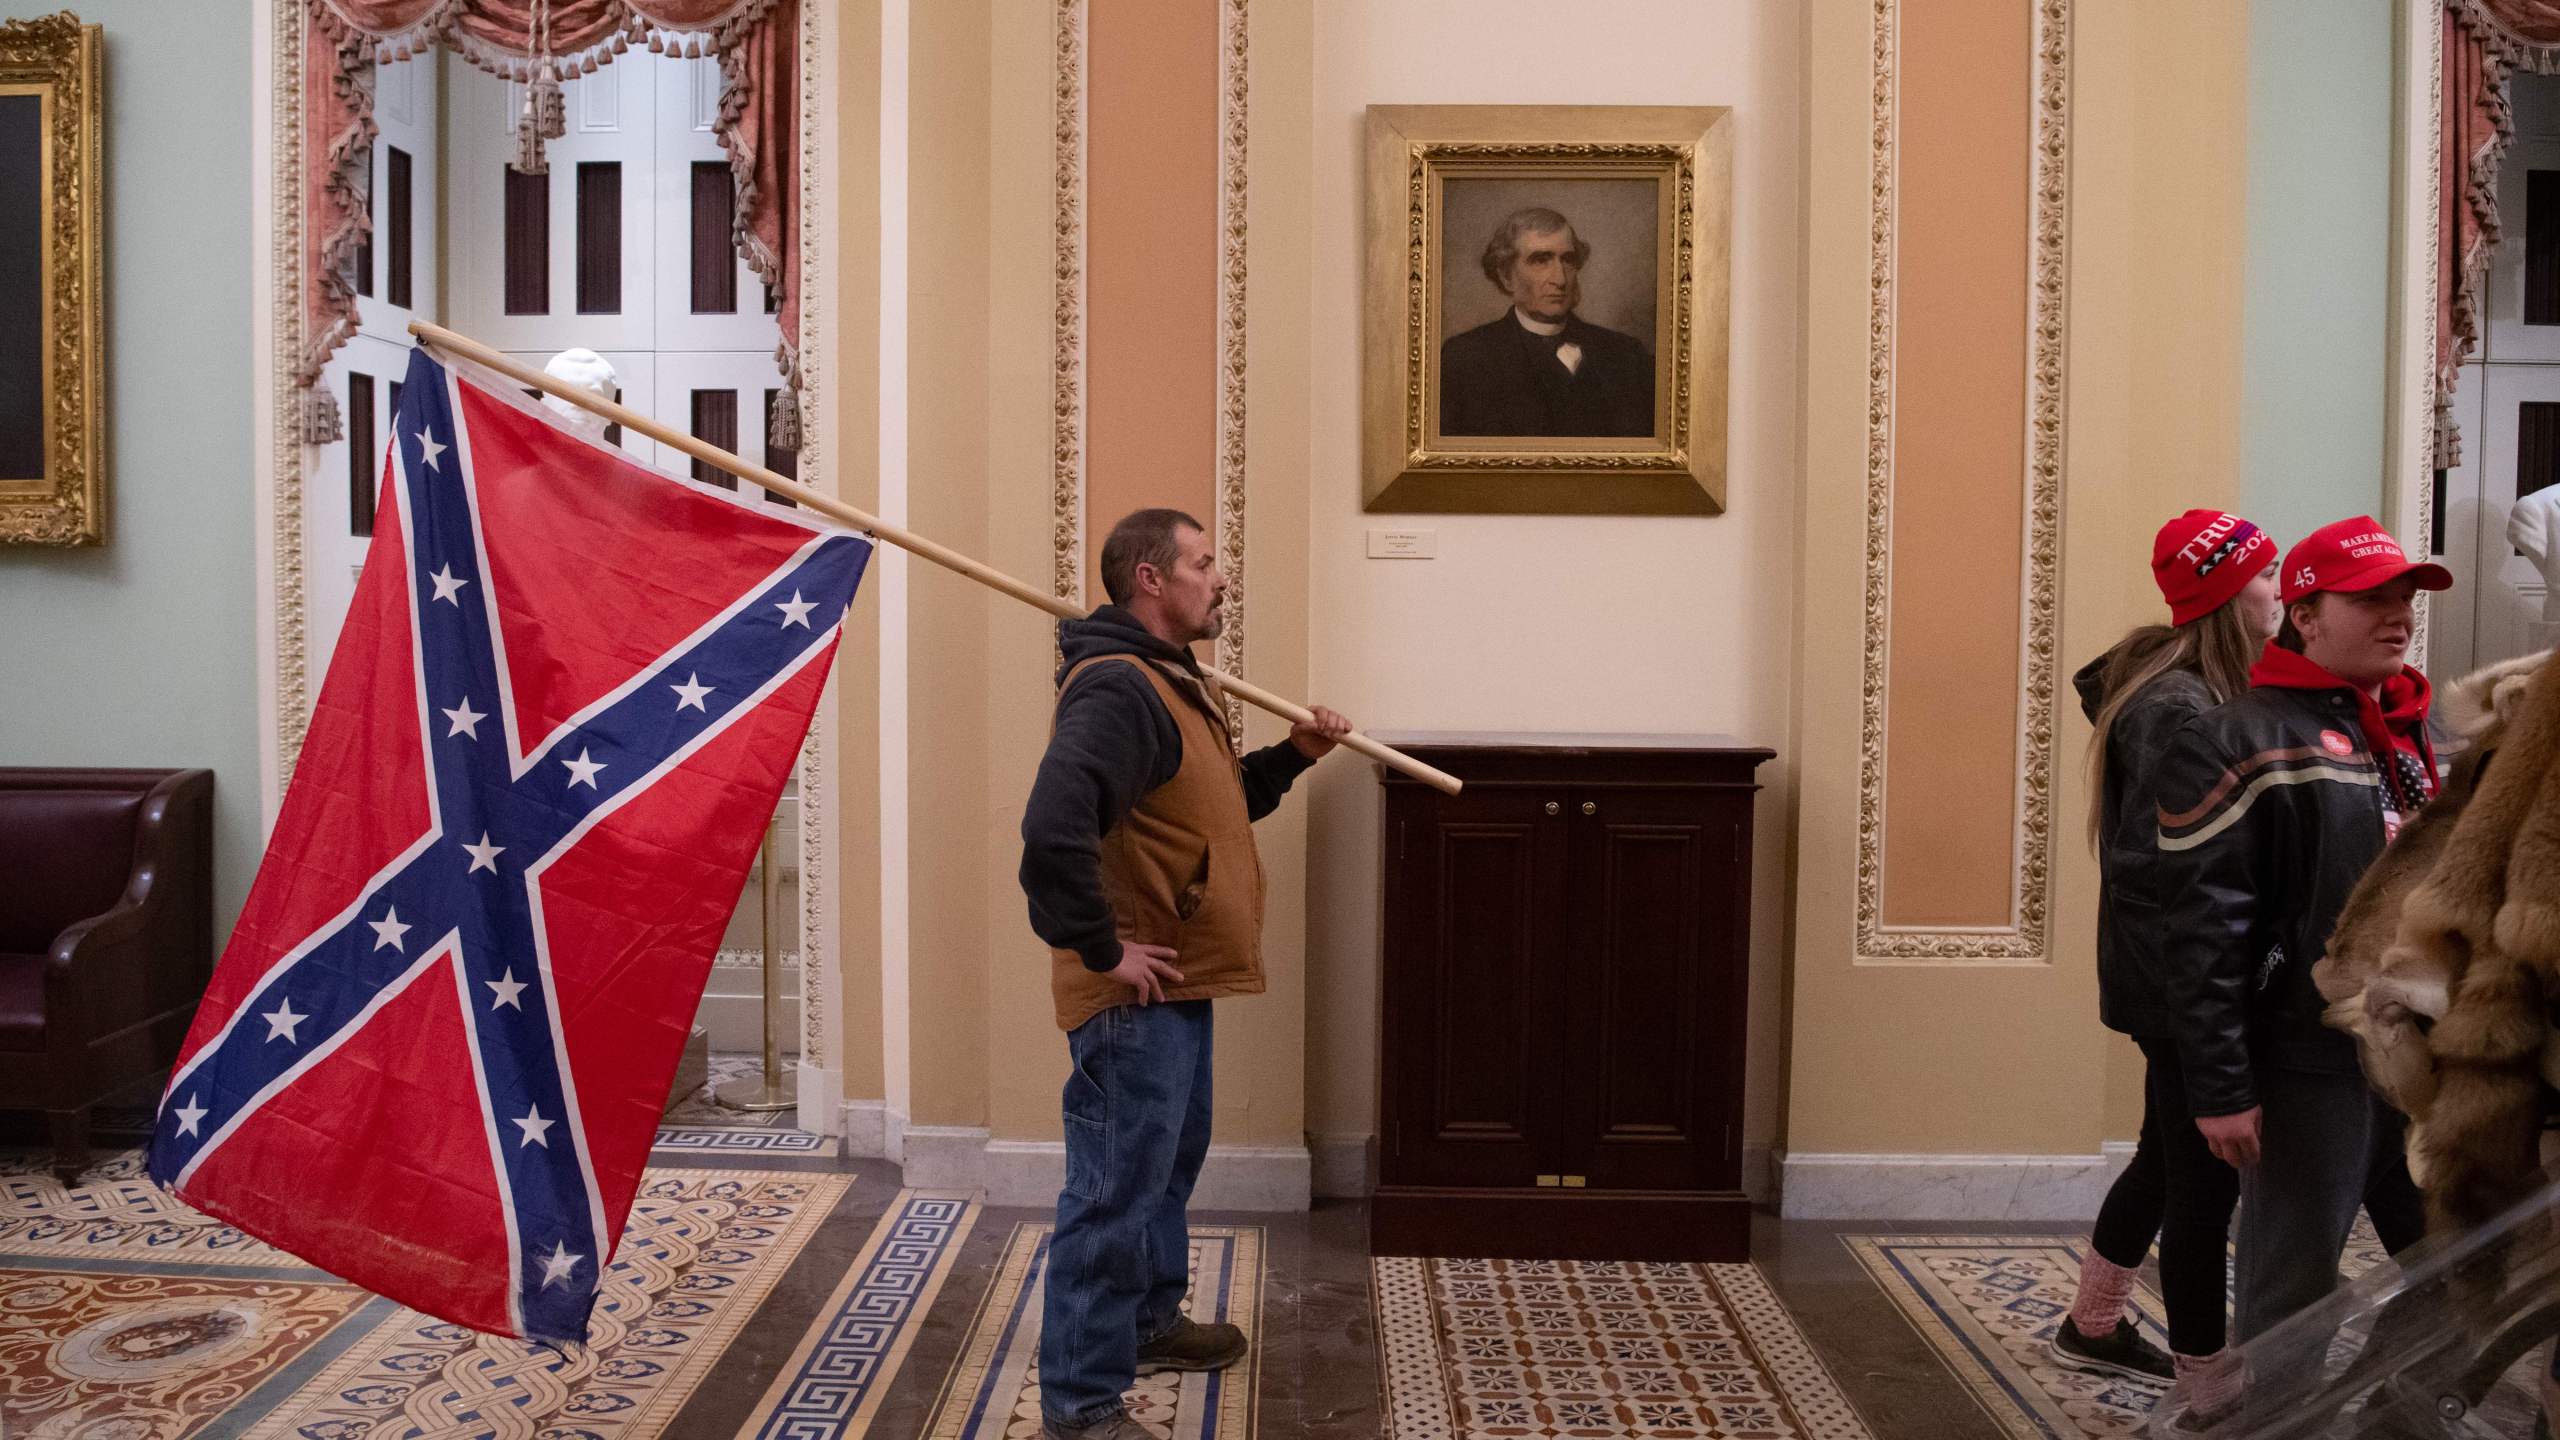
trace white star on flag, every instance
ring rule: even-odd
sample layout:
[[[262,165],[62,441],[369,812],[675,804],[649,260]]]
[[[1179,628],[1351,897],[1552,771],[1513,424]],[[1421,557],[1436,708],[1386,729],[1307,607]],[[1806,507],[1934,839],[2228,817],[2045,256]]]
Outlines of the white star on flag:
[[[604,766],[602,762],[592,762],[588,748],[582,747],[580,756],[573,760],[564,760],[564,765],[572,772],[568,785],[573,788],[582,784],[591,789],[597,788],[594,777]]]
[[[571,1272],[583,1256],[565,1251],[565,1245],[555,1241],[555,1251],[548,1256],[541,1257],[544,1268],[543,1288],[547,1289],[554,1284],[568,1278]]]
[[[537,1105],[530,1107],[528,1116],[510,1121],[524,1131],[519,1143],[521,1149],[529,1145],[540,1145],[547,1150],[547,1130],[556,1122],[542,1118]]]
[[[431,470],[438,469],[438,456],[448,448],[435,441],[429,432],[422,430],[416,436],[422,451],[423,463]]]
[[[184,1105],[172,1112],[178,1122],[177,1135],[190,1136],[200,1134],[198,1127],[204,1115],[208,1113],[206,1109],[198,1105],[194,1096],[190,1095]]]
[[[698,682],[698,673],[692,673],[684,684],[669,686],[679,697],[677,709],[691,708],[708,713],[703,701],[705,697],[713,692],[713,687],[703,686]]]
[[[473,710],[466,695],[458,706],[447,709],[442,712],[451,722],[448,738],[466,735],[476,741],[476,724],[487,716],[484,712],[477,712]]]
[[[293,1012],[288,997],[281,1000],[277,1009],[260,1016],[270,1027],[267,1039],[270,1043],[275,1038],[284,1038],[290,1043],[298,1043],[297,1026],[309,1016]]]
[[[803,600],[796,588],[790,602],[777,602],[775,608],[784,612],[783,628],[789,628],[795,625],[809,629],[808,614],[817,604]]]
[[[485,868],[496,874],[495,857],[503,852],[506,847],[491,845],[488,834],[485,830],[479,844],[467,844],[463,847],[473,858],[465,874],[473,873]]]
[[[521,1012],[520,994],[527,986],[528,982],[517,982],[513,980],[511,966],[502,973],[501,979],[482,983],[495,992],[492,1009],[507,1007],[518,1008]]]
[[[430,601],[441,601],[459,606],[456,594],[461,587],[470,583],[467,578],[453,576],[448,563],[429,576],[435,592]]]
[[[395,907],[387,907],[385,916],[380,920],[365,923],[377,933],[377,941],[372,949],[393,948],[396,952],[401,950],[403,938],[411,926],[398,920]]]

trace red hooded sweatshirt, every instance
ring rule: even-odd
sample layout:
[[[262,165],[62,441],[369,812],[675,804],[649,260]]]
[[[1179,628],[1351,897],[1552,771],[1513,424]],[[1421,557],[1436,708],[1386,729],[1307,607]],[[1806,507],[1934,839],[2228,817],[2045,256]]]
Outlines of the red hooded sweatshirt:
[[[2436,793],[2437,774],[2426,728],[2432,689],[2423,673],[2408,666],[2383,684],[2379,701],[2301,654],[2270,642],[2251,671],[2252,685],[2316,691],[2346,690],[2354,695],[2363,744],[2375,757],[2384,782],[2386,834],[2395,838],[2403,819]]]

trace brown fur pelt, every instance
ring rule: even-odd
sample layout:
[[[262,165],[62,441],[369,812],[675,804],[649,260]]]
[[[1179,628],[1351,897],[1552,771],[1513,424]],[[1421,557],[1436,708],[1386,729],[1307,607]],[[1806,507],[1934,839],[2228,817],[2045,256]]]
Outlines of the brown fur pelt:
[[[2367,1076],[2384,1097],[2410,1117],[2409,1159],[2438,1229],[2463,1229],[2495,1214],[2538,1182],[2544,1076],[2560,1073],[2560,1051],[2551,1022],[2551,1000],[2560,993],[2560,669],[2540,654],[2486,670],[2448,687],[2441,712],[2450,728],[2471,742],[2437,799],[2421,810],[2368,871],[2344,907],[2314,979],[2330,1004],[2328,1023],[2355,1036]]]

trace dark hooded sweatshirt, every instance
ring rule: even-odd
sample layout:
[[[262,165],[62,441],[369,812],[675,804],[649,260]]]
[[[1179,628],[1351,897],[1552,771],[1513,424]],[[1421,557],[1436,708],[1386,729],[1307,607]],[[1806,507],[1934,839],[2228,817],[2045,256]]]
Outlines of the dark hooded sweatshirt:
[[[1130,666],[1111,664],[1088,669],[1058,699],[1050,742],[1037,773],[1021,827],[1024,849],[1019,872],[1035,934],[1049,946],[1074,951],[1090,971],[1105,972],[1117,966],[1120,948],[1116,919],[1100,885],[1099,843],[1150,791],[1172,779],[1183,761],[1180,733],[1155,688]],[[1188,651],[1164,644],[1124,608],[1107,604],[1085,620],[1061,621],[1058,631],[1064,664],[1057,681],[1081,662],[1105,655],[1134,655],[1176,680],[1177,689],[1199,683],[1199,668]],[[1274,809],[1298,776],[1314,762],[1285,740],[1242,757],[1242,779],[1248,815],[1256,821]]]

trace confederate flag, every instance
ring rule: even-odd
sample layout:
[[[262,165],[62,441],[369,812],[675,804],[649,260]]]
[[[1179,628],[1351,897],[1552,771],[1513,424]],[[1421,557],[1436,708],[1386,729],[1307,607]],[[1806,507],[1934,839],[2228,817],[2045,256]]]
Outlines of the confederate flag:
[[[489,1333],[583,1341],[600,1276],[618,1241],[716,945],[809,724],[870,544],[802,513],[657,472],[554,422],[511,387],[416,351],[411,358],[366,564],[269,846],[166,1091],[149,1151],[150,1174],[190,1203],[319,1266],[421,1310]]]

